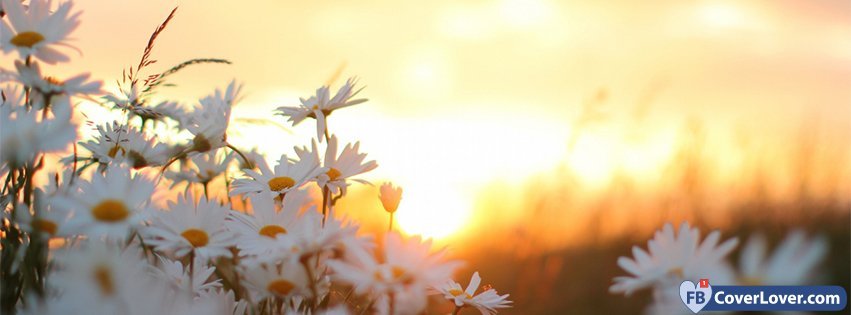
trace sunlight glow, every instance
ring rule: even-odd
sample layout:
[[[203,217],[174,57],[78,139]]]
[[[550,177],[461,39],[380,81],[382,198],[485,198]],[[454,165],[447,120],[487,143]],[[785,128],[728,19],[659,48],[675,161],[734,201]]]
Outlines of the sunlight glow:
[[[537,0],[533,1],[529,0],[506,0],[501,3],[500,10],[501,16],[509,23],[514,26],[521,27],[530,27],[539,25],[547,21],[552,11],[551,5],[543,1]]]
[[[461,192],[456,190],[433,186],[436,183],[429,183],[423,184],[413,182],[406,187],[402,205],[400,206],[403,210],[398,212],[397,221],[402,230],[410,234],[419,234],[426,238],[442,239],[462,229],[471,216],[472,201]]]
[[[586,182],[597,184],[601,184],[610,177],[614,169],[616,163],[615,154],[615,143],[604,137],[588,135],[579,139],[567,159],[569,166],[575,172]]]
[[[343,135],[351,133],[342,131],[365,125],[381,126],[381,128],[361,128],[358,137],[371,158],[377,159],[380,166],[370,178],[392,181],[405,189],[397,215],[399,226],[405,232],[439,239],[451,236],[462,230],[471,221],[474,203],[482,186],[494,181],[502,181],[521,185],[532,175],[554,169],[565,156],[567,126],[541,114],[516,114],[509,116],[490,112],[487,119],[482,119],[482,111],[469,104],[455,106],[459,108],[470,108],[469,111],[439,115],[440,119],[428,116],[412,119],[392,119],[378,113],[352,113],[332,122]],[[440,143],[439,148],[423,148],[424,143]]]
[[[719,2],[706,5],[700,8],[700,16],[704,22],[710,26],[720,28],[735,27],[741,25],[745,20],[741,9],[731,4]]]

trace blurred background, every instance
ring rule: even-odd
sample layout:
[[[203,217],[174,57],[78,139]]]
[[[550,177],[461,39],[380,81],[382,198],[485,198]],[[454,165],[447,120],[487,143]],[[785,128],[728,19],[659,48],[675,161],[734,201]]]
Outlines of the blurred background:
[[[338,87],[348,76],[359,76],[369,102],[340,111],[329,119],[329,129],[345,141],[357,141],[381,167],[364,177],[376,183],[391,180],[406,189],[397,218],[403,232],[430,237],[470,263],[456,278],[464,284],[475,269],[500,292],[509,292],[516,305],[502,314],[637,314],[651,300],[648,292],[627,298],[607,293],[613,277],[625,274],[616,265],[617,256],[630,256],[630,246],[642,246],[663,223],[689,221],[706,233],[713,228],[743,241],[756,232],[766,234],[774,243],[796,228],[827,237],[831,248],[815,282],[849,287],[851,206],[851,2],[845,0],[805,1],[780,0],[748,1],[439,1],[417,2],[381,1],[261,1],[241,2],[75,1],[84,14],[74,42],[84,53],[65,75],[86,71],[110,84],[121,78],[122,70],[137,63],[149,35],[175,5],[179,12],[156,43],[153,69],[164,70],[189,58],[226,58],[234,65],[204,65],[188,69],[173,77],[178,86],[162,90],[160,97],[180,100],[188,104],[235,78],[246,83],[246,98],[235,110],[228,141],[244,148],[257,147],[272,160],[307,142],[314,130],[309,122],[293,128],[271,111],[279,106],[294,105],[326,82]],[[364,232],[385,230],[387,220],[373,187],[356,187],[338,209],[364,223]],[[93,104],[88,118],[98,117],[100,108]]]

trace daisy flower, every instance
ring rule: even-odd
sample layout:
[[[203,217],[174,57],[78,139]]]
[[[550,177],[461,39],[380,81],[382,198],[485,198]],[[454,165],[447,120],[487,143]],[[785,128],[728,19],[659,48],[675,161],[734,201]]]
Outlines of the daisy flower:
[[[324,188],[328,188],[333,194],[340,194],[345,195],[348,185],[347,180],[354,176],[373,170],[379,165],[374,161],[364,162],[367,153],[358,153],[359,147],[359,141],[353,145],[348,143],[337,156],[337,137],[332,135],[329,141],[324,160],[326,171],[324,174],[320,174],[317,181],[320,186]],[[365,184],[369,184],[369,182],[361,179],[353,179],[351,180]]]
[[[327,265],[335,272],[333,276],[342,282],[352,285],[357,293],[362,294],[370,293],[379,296],[392,296],[398,300],[391,304],[398,305],[400,300],[413,299],[401,304],[409,304],[414,309],[408,309],[412,313],[419,313],[426,303],[426,290],[430,287],[435,287],[446,281],[461,264],[456,261],[444,261],[446,251],[431,252],[431,240],[423,242],[419,236],[413,237],[405,241],[396,231],[385,234],[382,251],[374,252],[359,250],[355,247],[348,253],[350,257],[349,261],[335,260],[328,261]]]
[[[89,73],[82,74],[63,80],[53,77],[43,76],[38,63],[33,63],[28,66],[19,61],[15,61],[15,65],[18,71],[20,82],[34,90],[31,94],[32,103],[37,109],[41,109],[46,106],[50,107],[59,101],[71,102],[67,99],[72,96],[79,95],[95,94],[100,92],[102,83],[99,81],[89,81],[90,75]]]
[[[108,124],[97,127],[98,134],[94,139],[87,142],[82,142],[79,144],[92,153],[92,159],[102,164],[107,164],[116,159],[120,162],[126,160],[134,168],[138,169],[143,167],[161,165],[165,163],[168,158],[169,147],[165,144],[159,142],[153,138],[148,139],[144,133],[140,132],[134,128],[129,128],[114,121],[112,124]]]
[[[41,189],[35,189],[35,202],[33,203],[34,213],[30,213],[29,209],[24,204],[19,204],[16,210],[17,215],[16,220],[21,226],[23,230],[31,235],[36,231],[40,232],[42,237],[47,238],[68,236],[65,224],[69,219],[70,213],[60,207],[54,206],[51,198]]]
[[[180,171],[167,171],[164,176],[174,181],[174,186],[182,182],[207,184],[219,176],[225,173],[231,162],[234,158],[232,155],[217,151],[198,154],[195,154],[189,157],[188,160],[181,160],[181,166]]]
[[[36,154],[57,152],[67,148],[77,138],[77,126],[71,121],[71,109],[69,104],[62,104],[54,109],[55,119],[42,119],[42,113],[34,110],[26,110],[23,101],[22,94],[15,90],[4,91],[6,97],[0,109],[0,159],[13,167],[19,167],[35,159]]]
[[[214,94],[206,97],[200,100],[200,105],[191,113],[186,127],[194,136],[191,147],[191,151],[203,153],[215,149],[223,147],[227,145],[226,138],[226,133],[230,118],[232,106],[239,100],[242,87],[236,81],[232,81],[224,92],[218,88]]]
[[[183,257],[192,252],[197,256],[205,260],[228,256],[231,254],[229,248],[232,244],[232,234],[224,228],[225,219],[231,210],[228,206],[209,201],[206,197],[199,198],[197,205],[193,195],[190,190],[178,197],[177,202],[168,202],[168,209],[157,212],[153,217],[151,226],[144,230],[145,242],[152,245],[160,252],[174,252],[175,257]]]
[[[610,292],[629,295],[637,290],[663,283],[678,283],[684,279],[695,279],[708,276],[709,271],[718,269],[723,263],[723,258],[736,247],[738,241],[734,238],[719,244],[720,232],[714,230],[701,243],[699,229],[690,227],[687,223],[683,223],[679,229],[679,233],[675,234],[673,226],[669,223],[660,231],[656,232],[654,238],[648,242],[649,253],[637,247],[633,247],[633,258],[622,257],[618,258],[618,265],[632,275],[630,276],[615,277],[615,282],[610,288]]]
[[[225,223],[229,230],[236,234],[236,243],[241,256],[247,256],[268,255],[282,246],[275,241],[281,237],[285,237],[295,229],[298,225],[303,223],[298,214],[300,209],[306,203],[307,192],[299,190],[294,190],[285,197],[279,211],[272,197],[264,194],[260,194],[251,196],[252,213],[248,214],[235,211],[231,212],[227,222]]]
[[[57,307],[63,310],[65,314],[159,314],[163,312],[162,306],[168,295],[165,283],[147,274],[148,265],[137,248],[131,247],[123,251],[117,247],[100,241],[89,241],[81,248],[68,248],[56,254],[54,262],[57,266],[49,276],[49,284],[59,295],[59,300],[54,302]]]
[[[252,178],[248,179],[238,179],[234,181],[230,194],[235,195],[250,193],[264,193],[274,197],[281,197],[285,195],[290,191],[298,189],[311,180],[323,172],[319,164],[318,159],[310,155],[306,156],[299,160],[294,162],[289,160],[284,153],[273,170],[264,162],[258,163],[259,172],[249,169],[243,169],[244,173]]]
[[[249,304],[243,300],[237,300],[233,291],[222,289],[217,289],[215,290],[207,290],[200,293],[198,298],[195,301],[196,304],[214,306],[216,311],[210,312],[202,312],[197,314],[211,314],[234,315],[242,315],[249,314],[248,310]]]
[[[157,109],[160,107],[169,108],[172,106],[170,102],[163,102],[155,107],[148,106],[147,101],[141,94],[136,84],[131,84],[129,88],[123,87],[119,88],[119,93],[105,95],[104,98],[107,102],[114,104],[115,108],[126,111],[129,118],[139,117],[142,121],[143,125],[149,120],[158,120],[164,117],[166,115]]]
[[[479,274],[475,271],[466,289],[463,289],[459,283],[451,281],[442,286],[435,288],[448,300],[453,301],[457,308],[468,306],[475,307],[484,315],[491,315],[497,313],[496,309],[509,307],[512,302],[507,300],[508,294],[504,295],[500,295],[493,289],[486,286],[483,292],[476,294],[481,281]]]
[[[168,259],[161,256],[157,256],[160,263],[157,268],[152,268],[151,274],[159,278],[172,285],[176,292],[191,293],[196,295],[222,287],[219,279],[207,282],[215,272],[215,267],[207,264],[203,259],[196,257],[194,262],[193,273],[195,274],[190,275],[189,268],[185,268],[181,262]]]
[[[739,282],[743,285],[803,285],[812,282],[812,277],[817,266],[821,263],[828,251],[827,241],[821,237],[810,239],[801,231],[795,231],[785,238],[777,247],[770,257],[766,257],[767,244],[763,235],[752,236],[745,246],[740,256],[740,269]]]
[[[652,288],[652,296],[653,302],[651,303],[645,308],[643,313],[647,315],[689,315],[693,314],[683,303],[679,293],[679,285],[671,285],[669,286]]]
[[[251,294],[252,300],[257,301],[270,297],[274,297],[289,298],[297,295],[302,296],[310,296],[309,283],[309,279],[302,265],[293,263],[278,264],[280,265],[260,264],[247,264],[240,265],[240,273],[244,278],[244,284]]]
[[[285,116],[295,126],[307,118],[313,118],[317,120],[317,138],[321,142],[326,133],[326,119],[334,110],[362,103],[367,101],[367,99],[351,99],[362,90],[362,88],[355,91],[354,87],[357,83],[357,78],[350,78],[338,91],[333,97],[330,97],[330,86],[323,86],[316,90],[316,94],[306,99],[300,98],[301,104],[298,106],[282,106],[277,109],[279,115]]]
[[[124,239],[133,230],[139,226],[144,216],[144,209],[148,203],[154,190],[154,183],[148,178],[139,175],[133,176],[129,168],[122,164],[113,163],[103,172],[97,172],[93,174],[91,180],[84,180],[79,177],[67,194],[60,196],[55,204],[68,208],[72,213],[72,217],[67,223],[70,231],[96,238],[103,237],[115,239]]]
[[[330,252],[336,255],[345,254],[339,251],[352,247],[350,244],[358,244],[359,238],[355,237],[359,226],[350,223],[346,218],[338,218],[330,216],[325,220],[324,227],[322,222],[323,218],[322,214],[312,208],[303,213],[299,224],[294,227],[294,231],[290,233],[289,238],[292,242],[289,246],[290,251],[303,259],[308,257],[319,256]]]
[[[51,12],[52,1],[38,0],[31,0],[26,10],[20,0],[2,0],[3,11],[9,16],[0,22],[0,48],[7,54],[16,50],[22,60],[32,56],[50,64],[54,64],[58,62],[67,62],[71,58],[55,48],[59,46],[75,48],[68,43],[69,36],[80,24],[79,18],[80,12],[71,13],[71,1],[60,3],[57,9]]]

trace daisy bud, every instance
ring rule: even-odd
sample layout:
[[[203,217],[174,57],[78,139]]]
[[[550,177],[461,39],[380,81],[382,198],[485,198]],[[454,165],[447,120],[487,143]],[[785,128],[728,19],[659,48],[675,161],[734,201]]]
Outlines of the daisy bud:
[[[385,210],[390,213],[394,213],[397,209],[401,199],[402,193],[402,187],[394,187],[390,182],[383,184],[380,188],[380,193],[379,197]]]

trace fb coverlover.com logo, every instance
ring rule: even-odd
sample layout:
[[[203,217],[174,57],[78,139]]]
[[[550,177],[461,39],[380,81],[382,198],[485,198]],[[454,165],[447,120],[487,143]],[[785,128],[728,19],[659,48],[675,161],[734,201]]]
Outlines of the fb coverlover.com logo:
[[[702,311],[835,311],[842,310],[846,307],[848,295],[843,287],[835,286],[711,286],[708,279],[699,279],[697,286],[694,282],[686,280],[681,283],[679,293],[683,302],[688,309],[695,313]]]

